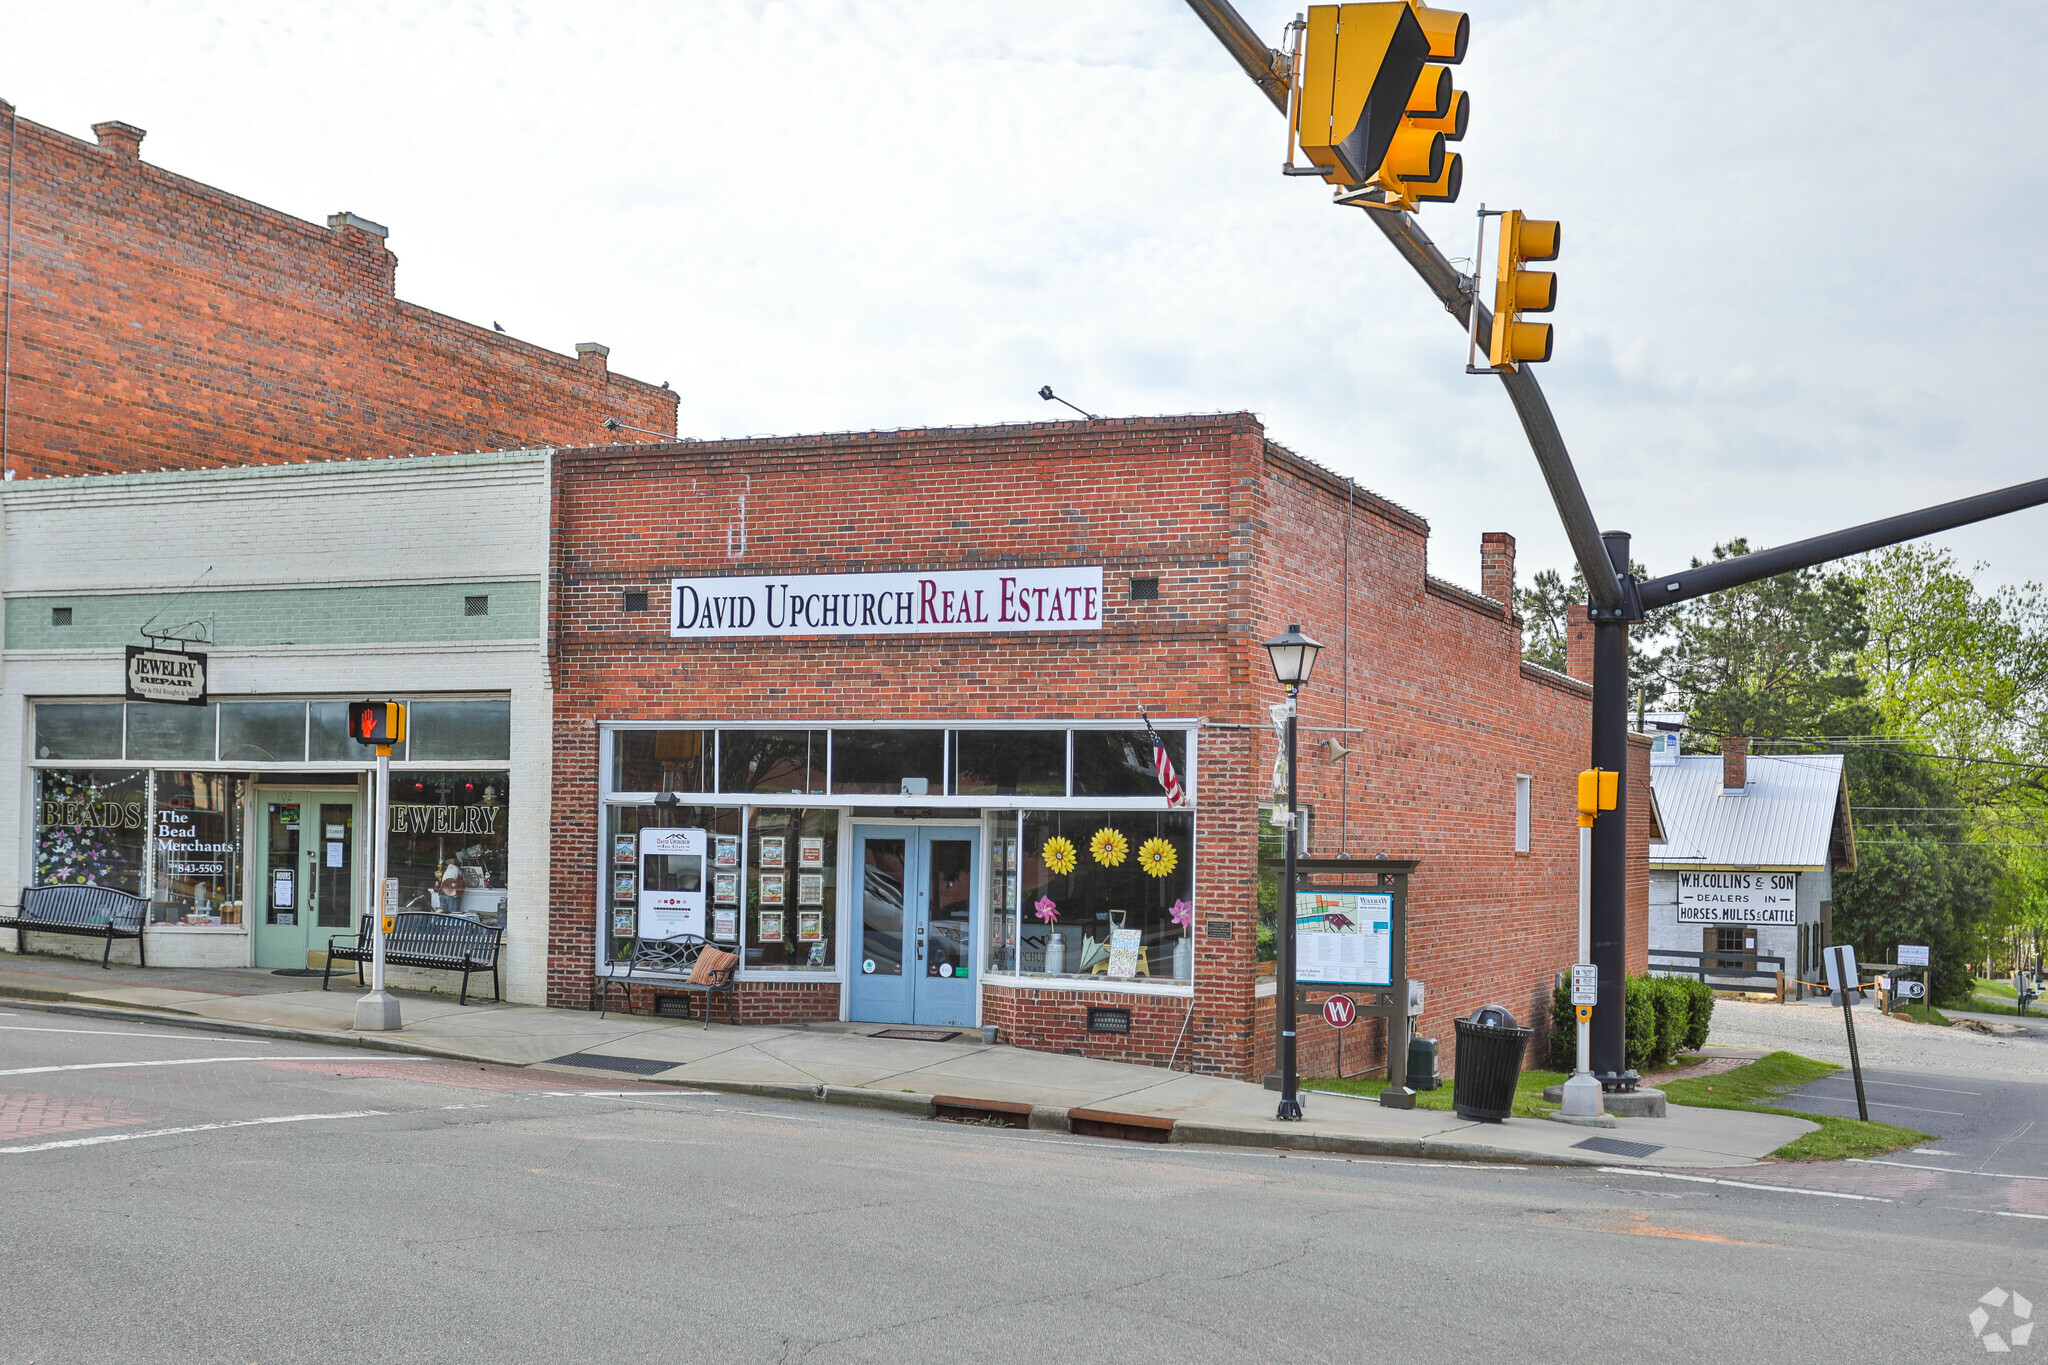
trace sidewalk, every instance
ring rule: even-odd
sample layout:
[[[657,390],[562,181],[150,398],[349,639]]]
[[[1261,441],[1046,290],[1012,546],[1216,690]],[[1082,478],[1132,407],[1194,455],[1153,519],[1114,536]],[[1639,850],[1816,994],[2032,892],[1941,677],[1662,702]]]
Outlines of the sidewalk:
[[[0,999],[65,1012],[199,1024],[212,1028],[517,1066],[553,1062],[599,1081],[607,1076],[896,1109],[928,1116],[948,1100],[1029,1106],[1032,1127],[1059,1128],[1131,1119],[1130,1128],[1171,1131],[1169,1140],[1353,1154],[1518,1163],[1719,1167],[1746,1165],[1814,1127],[1800,1119],[1671,1105],[1668,1119],[1618,1119],[1614,1129],[1593,1130],[1542,1120],[1512,1119],[1498,1125],[1465,1121],[1448,1112],[1382,1110],[1375,1101],[1319,1092],[1306,1097],[1307,1119],[1285,1124],[1274,1118],[1276,1096],[1256,1084],[982,1043],[971,1029],[941,1043],[876,1038],[883,1025],[746,1027],[545,1008],[488,1002],[460,1007],[452,996],[402,992],[403,1030],[361,1035],[352,1029],[357,988],[351,976],[323,994],[316,983],[255,970],[108,972],[74,959],[0,956]],[[1591,1139],[1646,1145],[1640,1155],[1578,1146]],[[559,1059],[593,1054],[625,1064],[587,1069]]]

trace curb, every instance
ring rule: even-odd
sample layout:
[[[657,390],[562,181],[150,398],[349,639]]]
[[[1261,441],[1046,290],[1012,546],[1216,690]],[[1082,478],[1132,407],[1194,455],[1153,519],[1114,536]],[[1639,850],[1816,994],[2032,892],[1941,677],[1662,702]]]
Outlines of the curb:
[[[1175,1143],[1282,1149],[1334,1154],[1412,1158],[1512,1165],[1598,1166],[1602,1159],[1514,1151],[1484,1144],[1411,1138],[1387,1138],[1299,1132],[1283,1132],[1184,1121],[1175,1121],[1168,1141]]]
[[[1447,1160],[1514,1165],[1597,1166],[1602,1160],[1513,1151],[1484,1144],[1278,1131],[1175,1120],[1168,1135],[1168,1143],[1291,1150],[1333,1154]],[[64,999],[27,998],[14,991],[0,996],[0,1003],[41,1012],[120,1022],[146,1023],[277,1040],[315,1043],[521,1069],[545,1069],[547,1063],[525,1063],[374,1035],[320,1031],[204,1018],[189,1014],[77,1004]],[[641,1083],[801,1102],[818,1102],[932,1118],[936,1112],[933,1095],[812,1083],[730,1081],[655,1077],[637,1078]],[[1070,1112],[1066,1107],[1033,1105],[1028,1126],[1035,1131],[1072,1132]]]

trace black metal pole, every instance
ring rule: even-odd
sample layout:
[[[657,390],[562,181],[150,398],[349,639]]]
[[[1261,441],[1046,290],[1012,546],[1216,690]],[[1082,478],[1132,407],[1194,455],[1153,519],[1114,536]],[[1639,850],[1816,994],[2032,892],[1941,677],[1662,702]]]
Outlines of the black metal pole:
[[[1591,833],[1591,955],[1598,972],[1597,998],[1591,1030],[1592,1072],[1605,1089],[1632,1088],[1637,1077],[1626,1065],[1625,1001],[1628,850],[1628,624],[1596,611],[1594,623],[1594,662],[1591,767],[1619,774],[1616,808],[1598,813]],[[1628,573],[1630,538],[1626,532],[1607,532],[1601,539],[1617,574]]]
[[[1296,877],[1298,802],[1296,751],[1298,685],[1288,687],[1288,709],[1285,729],[1288,817],[1283,875],[1278,907],[1280,919],[1276,970],[1281,1082],[1282,1090],[1276,1117],[1283,1120],[1298,1120],[1304,1116],[1298,1093],[1296,1038]]]

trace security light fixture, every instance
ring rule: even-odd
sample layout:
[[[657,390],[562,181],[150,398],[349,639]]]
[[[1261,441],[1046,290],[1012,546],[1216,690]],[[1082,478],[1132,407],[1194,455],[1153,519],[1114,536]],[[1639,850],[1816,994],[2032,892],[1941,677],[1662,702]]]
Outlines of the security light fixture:
[[[1302,633],[1298,624],[1290,624],[1285,633],[1264,643],[1278,681],[1291,690],[1308,683],[1321,644]]]

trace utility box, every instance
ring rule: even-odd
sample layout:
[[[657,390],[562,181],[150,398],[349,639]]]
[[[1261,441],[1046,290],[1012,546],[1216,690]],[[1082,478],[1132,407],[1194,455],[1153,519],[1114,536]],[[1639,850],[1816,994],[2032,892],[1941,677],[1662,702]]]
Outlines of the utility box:
[[[1417,1036],[1410,1039],[1408,1050],[1406,1081],[1408,1087],[1415,1090],[1434,1090],[1441,1087],[1438,1040],[1434,1038]]]

